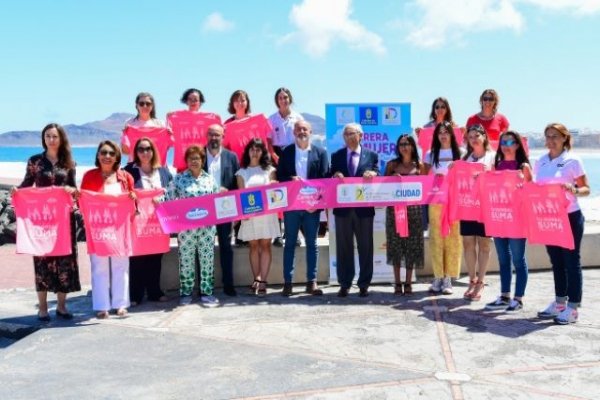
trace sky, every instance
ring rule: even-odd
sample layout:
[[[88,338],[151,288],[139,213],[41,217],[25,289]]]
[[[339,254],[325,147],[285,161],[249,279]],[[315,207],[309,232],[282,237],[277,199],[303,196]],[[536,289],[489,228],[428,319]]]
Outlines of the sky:
[[[485,88],[494,88],[500,95],[499,112],[507,116],[513,129],[523,132],[540,132],[548,122],[560,121],[570,128],[589,128],[600,130],[600,113],[596,107],[600,78],[600,0],[277,0],[161,1],[157,0],[47,1],[3,1],[0,5],[0,132],[15,130],[40,130],[48,122],[79,124],[106,118],[113,112],[133,112],[136,93],[146,90],[155,96],[158,116],[184,107],[178,101],[185,88],[200,88],[208,101],[202,108],[228,117],[227,106],[231,93],[239,88],[248,91],[253,112],[275,113],[274,92],[283,85],[292,91],[296,110],[325,117],[325,103],[390,102],[411,102],[412,127],[421,126],[427,121],[433,99],[441,95],[449,99],[456,122],[463,126],[468,116],[479,111],[479,96]]]

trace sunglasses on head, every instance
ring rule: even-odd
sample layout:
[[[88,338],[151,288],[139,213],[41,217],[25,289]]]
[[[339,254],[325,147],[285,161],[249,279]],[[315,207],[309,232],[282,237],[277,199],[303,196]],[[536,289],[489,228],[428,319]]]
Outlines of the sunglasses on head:
[[[501,146],[511,146],[515,144],[516,144],[516,140],[512,139],[504,139],[506,140],[501,140],[500,143]]]
[[[484,96],[483,98],[482,96],[482,101],[493,102],[494,100],[494,98],[489,96]]]
[[[149,147],[145,147],[141,146],[137,148],[137,152],[140,153],[152,152],[152,147],[148,146]]]
[[[116,156],[116,152],[111,150],[102,150],[98,153],[102,156],[107,156],[114,157]]]
[[[137,103],[140,107],[149,107],[153,105],[153,103],[151,102],[147,102],[141,101]]]

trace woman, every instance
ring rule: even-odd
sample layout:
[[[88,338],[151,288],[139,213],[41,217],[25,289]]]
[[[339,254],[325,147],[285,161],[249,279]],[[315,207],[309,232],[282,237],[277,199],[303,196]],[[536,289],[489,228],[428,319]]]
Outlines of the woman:
[[[274,153],[273,158],[275,164],[278,164],[280,156],[282,156],[283,148],[288,145],[293,144],[295,139],[293,131],[296,122],[304,119],[303,116],[292,109],[293,99],[291,91],[284,86],[276,90],[274,98],[278,111],[273,114],[269,117],[269,122],[272,128],[267,137],[269,147],[272,148]],[[272,241],[275,246],[282,247],[283,243],[282,237],[279,236]],[[301,244],[297,238],[297,245]]]
[[[52,122],[44,127],[41,134],[43,152],[29,158],[24,179],[18,188],[35,187],[62,186],[71,195],[76,195],[75,168],[75,163],[72,158],[71,149],[66,132],[62,126]],[[67,310],[66,303],[67,293],[81,290],[80,286],[76,237],[75,220],[72,214],[71,219],[71,243],[72,251],[71,255],[50,257],[38,256],[33,257],[36,288],[38,300],[38,320],[45,322],[51,321],[48,311],[47,294],[49,290],[57,294],[56,317],[69,320],[74,316]],[[12,193],[19,189],[13,188]]]
[[[480,97],[480,102],[481,110],[480,112],[469,117],[466,124],[466,127],[479,124],[483,126],[488,136],[489,140],[493,141],[497,141],[501,133],[509,129],[509,121],[505,116],[497,112],[499,101],[499,97],[496,91],[492,89],[485,89]]]
[[[414,268],[422,269],[424,265],[424,244],[422,210],[422,206],[407,206],[407,216],[409,233],[409,237],[400,237],[396,230],[394,207],[387,207],[386,215],[387,263],[394,265],[395,295],[412,295],[412,274]],[[403,135],[398,138],[396,145],[396,151],[397,157],[386,164],[385,176],[401,176],[420,175],[425,173],[424,165],[420,162],[415,139],[411,136]],[[406,279],[403,287],[400,278],[400,268],[403,263],[406,268]]]
[[[581,159],[571,152],[572,142],[572,137],[569,131],[562,123],[550,123],[544,130],[546,145],[549,151],[537,161],[534,167],[534,181],[540,184],[551,183],[561,183],[564,187],[569,204],[567,211],[575,246],[573,250],[568,249],[557,246],[546,246],[554,274],[555,293],[556,299],[549,304],[547,308],[537,313],[540,318],[554,318],[554,322],[560,324],[577,323],[582,294],[582,273],[580,261],[580,247],[584,229],[584,218],[577,201],[577,197],[589,195],[590,189],[588,181]]]
[[[528,267],[525,254],[526,244],[526,238],[508,238],[494,237],[494,242],[498,258],[501,284],[501,293],[496,300],[487,304],[485,310],[504,310],[508,312],[520,311],[523,307],[523,300],[528,278]],[[523,176],[524,181],[532,181],[530,162],[524,148],[521,135],[515,131],[507,131],[500,135],[499,148],[495,156],[494,169],[498,171],[507,170],[520,170]],[[514,297],[510,298],[512,277],[511,260],[515,270],[516,279]]]
[[[97,313],[98,320],[108,318],[110,309],[116,309],[118,317],[125,317],[128,313],[127,308],[130,304],[129,293],[129,258],[118,256],[98,256],[92,253],[90,257],[92,277],[92,294],[93,308]],[[84,174],[81,184],[81,189],[115,195],[124,193],[128,193],[131,198],[135,200],[135,194],[133,190],[133,179],[130,174],[120,168],[121,152],[117,144],[110,140],[105,140],[99,143],[97,150],[95,164],[97,168],[88,171]]]
[[[283,148],[288,145],[294,143],[294,136],[293,132],[295,122],[305,119],[301,115],[292,109],[293,99],[291,91],[284,86],[276,90],[274,98],[278,111],[271,115],[269,119],[272,129],[268,136],[268,142],[270,147],[272,147],[276,156],[273,159],[276,164],[279,158],[282,154]]]
[[[462,237],[465,262],[469,276],[469,286],[463,296],[466,300],[479,301],[485,285],[485,277],[489,263],[491,242],[491,238],[485,235],[485,227],[483,223],[475,221],[464,221],[460,220],[460,233]],[[494,163],[495,153],[491,150],[490,145],[485,129],[480,125],[467,126],[467,153],[462,159],[468,162],[484,164],[484,170],[491,170]]]
[[[267,279],[272,261],[271,248],[271,240],[279,235],[279,227],[276,213],[251,218],[242,221],[239,236],[240,240],[249,241],[250,249],[250,264],[254,279],[252,287],[252,292],[260,296],[266,295]],[[270,158],[264,141],[255,137],[247,144],[242,159],[242,168],[236,173],[238,188],[241,189],[269,184],[276,181],[276,170],[271,164]]]
[[[144,92],[140,92],[136,97],[135,103],[137,112],[136,116],[127,120],[123,131],[124,134],[128,126],[139,128],[160,128],[165,127],[164,123],[156,117],[155,102],[153,97],[150,93]],[[130,149],[131,143],[128,142],[125,135],[123,135],[121,145],[123,154],[130,154]]]
[[[147,291],[148,300],[163,302],[169,300],[160,288],[161,266],[163,253],[129,257],[129,269],[130,277],[129,284],[131,307],[141,303]],[[138,140],[134,145],[135,152],[133,162],[127,164],[124,169],[134,178],[134,187],[140,189],[151,189],[166,188],[172,179],[172,175],[166,167],[161,166],[157,148],[149,138],[145,137]]]
[[[442,97],[438,97],[433,101],[429,117],[429,122],[424,125],[423,128],[434,128],[438,124],[442,122],[448,122],[455,126],[456,126],[453,120],[452,113],[449,102],[446,98]],[[418,135],[422,128],[416,128],[414,132]]]
[[[200,112],[200,108],[205,102],[205,98],[203,94],[200,90],[194,88],[190,88],[185,91],[180,99],[181,103],[188,105],[188,111],[193,112]]]
[[[430,233],[429,233],[434,279],[429,289],[433,293],[453,294],[451,278],[458,278],[460,274],[462,239],[460,235],[458,221],[451,225],[449,234],[444,238],[441,233],[443,213],[443,206],[439,204],[430,204],[429,209]],[[455,161],[461,159],[461,152],[453,132],[453,125],[448,122],[442,122],[436,126],[433,136],[432,148],[425,156],[424,160],[426,173],[432,172],[436,175],[441,176],[447,175],[449,166]]]
[[[196,257],[198,257],[200,265],[200,303],[206,307],[216,307],[219,303],[218,299],[213,296],[214,284],[214,246],[216,231],[215,226],[192,229],[180,232],[178,236],[180,283],[180,306],[191,304],[196,271]],[[181,173],[177,174],[174,179],[169,185],[167,192],[167,199],[171,200],[197,197],[218,192],[218,188],[212,176],[202,169],[206,160],[206,154],[203,148],[194,144],[185,151],[185,158],[187,165],[187,169]]]

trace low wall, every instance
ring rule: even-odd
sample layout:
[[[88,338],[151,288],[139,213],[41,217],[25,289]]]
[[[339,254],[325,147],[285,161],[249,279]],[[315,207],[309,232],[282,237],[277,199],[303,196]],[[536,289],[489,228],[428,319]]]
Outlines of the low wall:
[[[600,225],[586,226],[586,232],[582,241],[581,262],[584,267],[600,267]],[[161,286],[166,290],[175,290],[179,288],[177,245],[174,240],[170,253],[164,256],[161,280]],[[250,269],[248,251],[248,247],[234,247],[234,259],[233,264],[235,286],[246,286],[252,283],[253,279]],[[541,245],[528,245],[526,252],[529,269],[533,270],[550,269],[550,264],[545,247]],[[273,258],[271,270],[268,279],[269,284],[283,284],[283,248],[272,246],[272,253]],[[319,239],[319,264],[318,281],[325,283],[329,281],[329,248],[327,239]],[[305,247],[296,247],[296,267],[294,275],[295,283],[305,283],[306,269]],[[417,271],[417,277],[428,277],[433,275],[429,252],[429,240],[425,237],[425,268]],[[221,288],[221,272],[218,248],[215,246],[215,285]],[[498,272],[498,259],[493,244],[488,272]],[[463,262],[461,275],[466,275],[466,269]]]

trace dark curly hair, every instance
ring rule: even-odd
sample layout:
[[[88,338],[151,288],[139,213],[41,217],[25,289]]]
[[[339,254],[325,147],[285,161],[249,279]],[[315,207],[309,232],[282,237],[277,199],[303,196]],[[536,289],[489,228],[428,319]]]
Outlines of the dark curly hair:
[[[259,159],[259,164],[264,171],[272,164],[271,159],[266,146],[264,142],[259,138],[253,138],[246,146],[242,158],[242,167],[247,168],[250,164],[250,157],[249,153],[252,148],[258,148],[262,151],[260,161]]]

